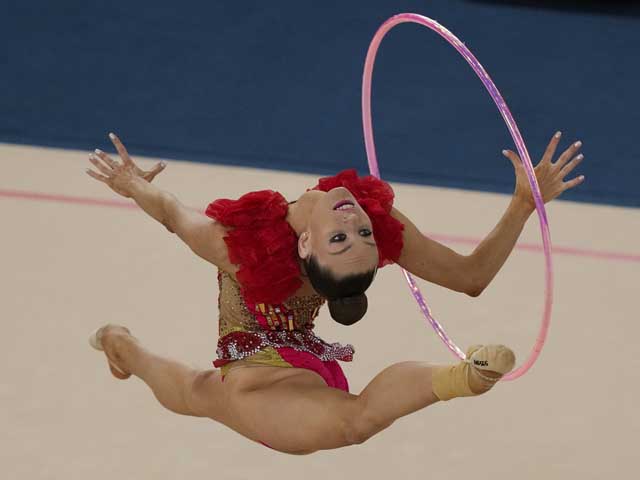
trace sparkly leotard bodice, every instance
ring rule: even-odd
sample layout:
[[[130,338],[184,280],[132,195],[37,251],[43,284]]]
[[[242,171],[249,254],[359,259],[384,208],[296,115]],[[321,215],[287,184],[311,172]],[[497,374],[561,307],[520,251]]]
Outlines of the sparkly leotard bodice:
[[[314,334],[314,321],[324,300],[320,295],[300,296],[294,295],[302,285],[301,275],[297,254],[297,235],[286,220],[288,204],[285,198],[276,191],[265,190],[246,194],[237,200],[219,199],[209,205],[205,213],[229,228],[224,240],[228,248],[230,262],[240,267],[234,276],[222,271],[218,275],[220,293],[219,298],[220,317],[216,367],[247,358],[269,349],[275,349],[279,354],[291,357],[293,351],[311,355],[322,362],[351,361],[355,352],[352,346],[326,342]],[[315,189],[327,191],[338,186],[348,188],[371,219],[379,254],[379,267],[396,261],[402,249],[402,224],[390,215],[394,194],[389,185],[371,176],[358,177],[355,170],[347,170],[333,177],[321,178]]]
[[[256,304],[252,313],[241,296],[240,287],[230,274],[220,271],[218,277],[218,281],[220,293],[219,298],[219,336],[224,336],[235,331],[257,331],[263,329],[255,315],[263,316],[270,330],[275,331],[283,330],[298,331],[313,329],[313,321],[316,317],[321,306],[325,303],[323,297],[316,295],[297,297],[292,297],[283,304],[283,309],[262,303]]]
[[[268,347],[279,348],[288,348],[313,354],[323,361],[340,360],[349,361],[353,358],[354,350],[351,345],[343,346],[337,343],[331,344],[325,342],[313,333],[314,323],[320,308],[325,302],[321,296],[317,295],[291,297],[281,304],[272,304],[247,302],[242,296],[240,287],[230,274],[221,271],[218,276],[219,288],[219,330],[220,338],[217,351],[218,359],[213,364],[218,367],[232,361],[244,359]]]

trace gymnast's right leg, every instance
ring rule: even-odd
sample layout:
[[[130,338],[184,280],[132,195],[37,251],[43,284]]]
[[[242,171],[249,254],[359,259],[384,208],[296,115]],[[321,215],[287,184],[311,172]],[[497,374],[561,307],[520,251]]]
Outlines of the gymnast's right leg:
[[[109,324],[97,330],[90,340],[94,347],[104,351],[109,361],[113,375],[121,379],[125,379],[133,375],[138,377],[148,385],[161,405],[173,412],[184,415],[200,417],[215,417],[216,421],[222,419],[222,412],[227,410],[225,406],[226,397],[219,372],[215,370],[199,370],[172,359],[158,355],[144,348],[138,339],[125,327]],[[206,393],[206,397],[194,394],[201,391]],[[205,383],[207,387],[205,392],[201,387]]]

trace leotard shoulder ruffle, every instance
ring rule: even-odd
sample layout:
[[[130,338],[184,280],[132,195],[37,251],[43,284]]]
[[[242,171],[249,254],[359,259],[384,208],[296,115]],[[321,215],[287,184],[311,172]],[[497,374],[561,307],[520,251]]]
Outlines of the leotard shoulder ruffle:
[[[292,295],[302,285],[301,274],[297,259],[297,235],[286,220],[288,205],[286,200],[280,193],[270,190],[264,190],[248,193],[236,200],[226,199],[219,199],[209,204],[205,213],[230,229],[224,239],[228,249],[229,260],[240,267],[236,275],[241,288],[241,292],[246,302],[259,303],[280,304]]]

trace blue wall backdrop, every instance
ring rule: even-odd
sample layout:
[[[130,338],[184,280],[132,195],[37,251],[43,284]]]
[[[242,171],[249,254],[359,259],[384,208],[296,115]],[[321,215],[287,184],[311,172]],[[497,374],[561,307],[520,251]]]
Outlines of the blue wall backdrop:
[[[368,43],[382,21],[396,13],[411,11],[435,18],[466,42],[494,79],[514,114],[535,162],[553,133],[560,129],[568,140],[583,139],[586,158],[578,173],[586,174],[586,184],[562,198],[640,207],[640,144],[637,135],[640,122],[640,10],[634,2],[583,2],[580,10],[565,7],[566,2],[502,2],[459,0],[409,1],[396,0],[340,1],[156,1],[112,2],[69,0],[1,1],[0,60],[0,141],[89,149],[108,147],[106,132],[117,131],[133,154],[148,154],[196,161],[326,173],[353,166],[366,172],[360,113],[361,72]],[[479,80],[460,56],[436,34],[418,25],[400,25],[387,36],[380,50],[374,76],[374,123],[383,175],[392,180],[503,192],[513,191],[513,168],[499,151],[514,147],[500,116]]]

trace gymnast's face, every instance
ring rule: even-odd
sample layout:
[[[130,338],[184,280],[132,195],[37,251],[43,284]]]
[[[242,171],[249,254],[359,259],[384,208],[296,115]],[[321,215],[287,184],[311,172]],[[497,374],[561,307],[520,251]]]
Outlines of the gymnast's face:
[[[299,253],[302,258],[306,258],[310,255],[314,255],[320,266],[327,268],[338,278],[373,270],[378,265],[378,252],[372,229],[371,220],[347,188],[337,187],[319,197],[312,209],[307,230],[301,235],[299,243]]]

